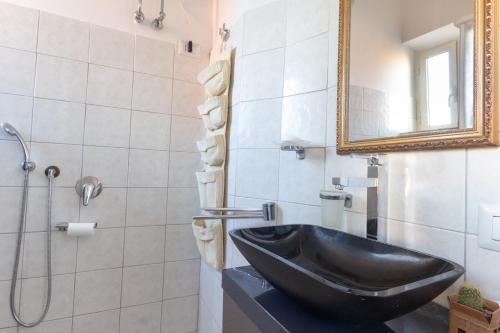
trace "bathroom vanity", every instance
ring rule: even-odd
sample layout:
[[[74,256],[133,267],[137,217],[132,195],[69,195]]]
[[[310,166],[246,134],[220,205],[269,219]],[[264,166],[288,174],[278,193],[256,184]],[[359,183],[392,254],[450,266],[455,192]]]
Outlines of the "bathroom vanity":
[[[360,327],[342,325],[334,320],[319,317],[310,310],[305,308],[289,297],[273,287],[250,266],[242,267],[224,270],[222,274],[222,286],[224,291],[223,328],[223,333],[256,333],[260,332],[267,333],[363,333],[387,333],[391,332],[402,333],[448,333],[448,310],[434,303],[431,303],[405,316],[383,323]]]

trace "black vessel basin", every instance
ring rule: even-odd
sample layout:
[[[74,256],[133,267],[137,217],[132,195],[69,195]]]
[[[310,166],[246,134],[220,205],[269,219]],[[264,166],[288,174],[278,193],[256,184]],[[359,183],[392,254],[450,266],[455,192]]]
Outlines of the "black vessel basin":
[[[463,267],[453,262],[422,253],[332,230],[316,226],[306,225],[284,225],[280,226],[233,230],[230,235],[237,247],[252,266],[276,288],[291,296],[306,306],[314,309],[320,314],[350,324],[364,324],[387,321],[413,311],[431,301],[457,280],[464,272]]]

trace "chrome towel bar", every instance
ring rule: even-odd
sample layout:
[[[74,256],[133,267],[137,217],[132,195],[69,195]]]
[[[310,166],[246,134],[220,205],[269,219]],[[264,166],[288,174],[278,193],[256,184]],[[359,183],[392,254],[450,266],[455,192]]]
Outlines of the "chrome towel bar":
[[[207,215],[193,216],[193,220],[205,220],[228,219],[251,219],[260,218],[266,221],[271,221],[275,219],[276,204],[271,202],[263,204],[261,209],[243,208],[207,208],[201,209],[209,214]]]

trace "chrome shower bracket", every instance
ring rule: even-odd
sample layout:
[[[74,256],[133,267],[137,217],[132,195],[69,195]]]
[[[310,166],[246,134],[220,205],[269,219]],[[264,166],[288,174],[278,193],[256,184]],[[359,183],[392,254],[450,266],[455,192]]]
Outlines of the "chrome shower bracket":
[[[281,146],[281,148],[282,151],[292,151],[296,152],[296,157],[298,160],[302,160],[305,159],[305,147],[296,145],[285,145]]]
[[[144,22],[145,18],[144,14],[142,10],[142,0],[138,0],[138,7],[136,11],[134,13],[134,21],[139,24]]]

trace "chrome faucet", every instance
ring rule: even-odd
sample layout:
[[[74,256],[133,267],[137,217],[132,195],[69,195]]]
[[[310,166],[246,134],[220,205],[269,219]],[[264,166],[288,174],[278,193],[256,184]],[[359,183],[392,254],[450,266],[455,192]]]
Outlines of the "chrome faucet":
[[[101,181],[95,177],[90,176],[86,176],[77,182],[75,189],[78,194],[82,197],[82,202],[84,206],[88,206],[91,198],[92,199],[96,197],[102,192],[103,186]]]
[[[383,165],[379,163],[379,158],[376,156],[371,156],[367,157],[361,157],[367,159],[367,178],[350,178],[352,177],[344,178],[335,177],[331,180],[337,189],[341,190],[347,187],[359,187],[367,189],[367,221],[366,234],[368,239],[377,240],[378,238],[378,167]]]

